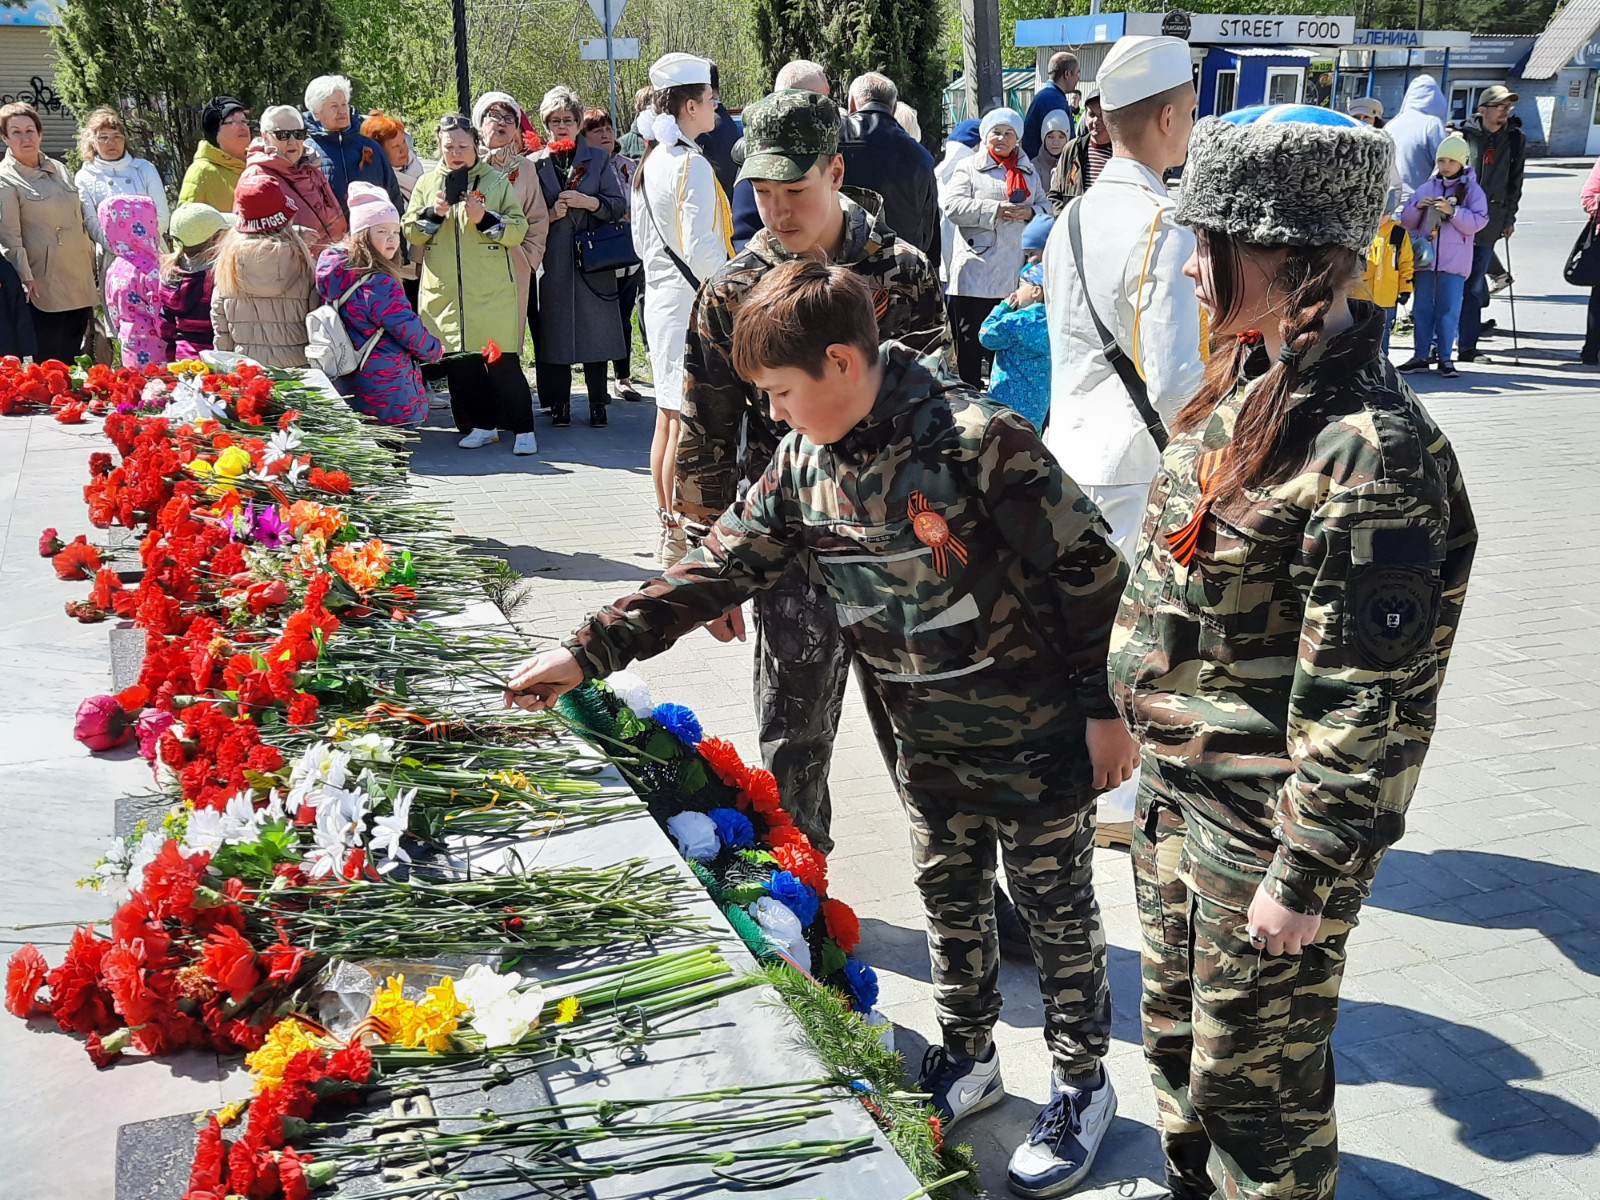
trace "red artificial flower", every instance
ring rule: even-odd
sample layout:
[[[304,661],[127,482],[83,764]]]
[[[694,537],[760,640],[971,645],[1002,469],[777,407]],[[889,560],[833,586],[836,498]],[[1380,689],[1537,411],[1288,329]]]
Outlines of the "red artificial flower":
[[[790,844],[774,846],[773,853],[780,866],[816,892],[821,893],[826,890],[827,871],[825,858],[813,849]]]
[[[853,909],[843,901],[827,897],[821,903],[821,910],[825,923],[826,932],[846,954],[852,953],[860,942],[860,927],[859,920]]]
[[[114,464],[110,453],[102,451],[97,451],[90,454],[89,469],[91,479],[102,477],[110,473]]]
[[[727,786],[742,790],[746,787],[750,772],[736,748],[730,741],[716,737],[705,737],[698,744],[697,749],[719,779]]]
[[[480,352],[484,358],[485,364],[491,366],[501,359],[503,351],[492,337],[486,341]]]
[[[11,956],[7,969],[5,1007],[15,1016],[26,1019],[33,1014],[37,1005],[37,993],[45,981],[48,973],[48,966],[42,955],[31,942],[23,946]]]
[[[299,410],[287,409],[280,416],[277,423],[277,427],[280,431],[285,430],[296,420],[302,415]]]
[[[38,550],[41,557],[50,558],[59,552],[64,548],[64,544],[58,536],[56,528],[52,527],[42,531],[38,544]]]
[[[253,947],[235,928],[227,927],[210,936],[205,943],[201,958],[206,976],[236,1004],[242,1003],[261,980]]]
[[[85,535],[80,535],[52,556],[52,564],[58,577],[65,580],[83,580],[89,578],[89,573],[98,570],[101,564],[97,548],[88,544]]]

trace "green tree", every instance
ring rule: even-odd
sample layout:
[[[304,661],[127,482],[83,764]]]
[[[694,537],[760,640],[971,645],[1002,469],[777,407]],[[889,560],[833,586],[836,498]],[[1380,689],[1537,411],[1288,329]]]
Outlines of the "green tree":
[[[175,187],[201,136],[200,109],[216,94],[235,95],[256,114],[273,102],[300,105],[304,84],[317,75],[338,68],[343,28],[328,0],[88,0],[67,0],[52,35],[59,59],[58,78],[67,105],[82,115],[102,103],[121,110],[139,133],[139,148]]]
[[[922,0],[844,0],[840,3],[824,3],[817,0],[751,0],[756,44],[768,80],[787,62],[802,57],[822,63],[838,96],[852,77],[867,71],[880,71],[896,83],[902,99],[916,109],[927,140],[936,145],[942,126],[942,90],[949,77],[941,48],[944,38],[944,16],[938,4]]]

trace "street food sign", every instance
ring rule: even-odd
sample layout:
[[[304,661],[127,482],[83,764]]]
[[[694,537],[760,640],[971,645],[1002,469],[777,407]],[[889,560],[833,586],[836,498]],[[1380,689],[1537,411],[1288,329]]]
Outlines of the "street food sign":
[[[1195,13],[1190,16],[1189,42],[1202,44],[1262,46],[1269,45],[1348,45],[1354,40],[1356,25],[1354,16],[1213,14]]]

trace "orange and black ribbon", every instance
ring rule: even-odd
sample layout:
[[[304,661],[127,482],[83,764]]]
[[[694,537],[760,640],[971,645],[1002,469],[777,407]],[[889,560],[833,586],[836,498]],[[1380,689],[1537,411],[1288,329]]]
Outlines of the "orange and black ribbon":
[[[422,727],[423,736],[430,741],[450,741],[452,733],[460,731],[463,727],[446,720],[432,720],[422,715],[388,702],[376,702],[367,708],[365,715],[370,721],[388,717],[411,722]]]
[[[1175,560],[1186,567],[1191,564],[1205,519],[1215,498],[1213,485],[1225,453],[1224,448],[1205,452],[1200,456],[1197,475],[1200,495],[1190,520],[1181,527],[1164,535]]]
[[[952,555],[962,564],[967,564],[967,551],[960,539],[953,535],[945,518],[933,508],[920,492],[912,491],[908,501],[908,512],[915,536],[931,549],[934,567],[942,575],[948,574],[948,563],[947,554]]]

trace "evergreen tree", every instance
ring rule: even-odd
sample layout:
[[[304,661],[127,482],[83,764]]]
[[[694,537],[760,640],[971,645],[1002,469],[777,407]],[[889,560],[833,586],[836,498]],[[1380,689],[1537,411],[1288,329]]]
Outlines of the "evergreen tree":
[[[317,75],[339,69],[343,28],[329,0],[67,0],[61,8],[61,24],[53,30],[61,91],[69,106],[80,115],[101,104],[118,108],[138,131],[138,151],[153,161],[174,190],[201,136],[200,109],[214,94],[237,96],[257,116],[271,103],[301,104],[304,85]]]

